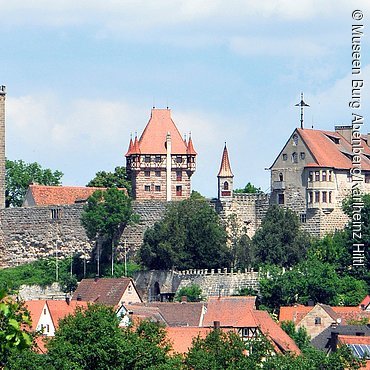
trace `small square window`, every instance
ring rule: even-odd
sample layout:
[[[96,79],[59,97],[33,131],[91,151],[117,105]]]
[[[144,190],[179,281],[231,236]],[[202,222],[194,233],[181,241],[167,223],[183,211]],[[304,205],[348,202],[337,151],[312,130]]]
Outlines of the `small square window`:
[[[160,185],[156,185],[155,187],[155,191],[159,192],[161,189]]]
[[[176,196],[182,196],[182,186],[176,186]]]
[[[298,163],[298,153],[294,152],[293,154],[292,152],[292,163]]]
[[[315,325],[320,325],[321,323],[321,318],[319,317],[315,317]]]
[[[301,160],[304,160],[305,158],[305,152],[300,152],[300,156]]]
[[[307,218],[306,214],[300,214],[300,222],[302,223],[306,223],[307,222]]]
[[[146,164],[147,163],[150,163],[151,159],[151,157],[149,156],[145,156],[144,160]]]
[[[156,177],[160,177],[161,175],[161,171],[155,171],[155,175]]]
[[[146,170],[144,172],[145,177],[150,177],[150,171]]]
[[[150,192],[150,185],[145,185],[144,190],[148,192]]]
[[[287,154],[284,154],[282,155],[283,161],[287,161],[287,156],[288,158]]]

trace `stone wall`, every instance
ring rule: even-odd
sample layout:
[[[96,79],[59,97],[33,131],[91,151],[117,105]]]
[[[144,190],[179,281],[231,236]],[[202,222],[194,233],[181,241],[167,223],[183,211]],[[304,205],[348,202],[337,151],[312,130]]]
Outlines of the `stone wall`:
[[[62,300],[66,298],[66,294],[62,291],[60,286],[58,283],[54,283],[49,286],[42,287],[38,285],[21,285],[17,294],[18,298],[26,301],[29,300]]]
[[[155,270],[138,272],[134,278],[136,286],[142,297],[146,300],[153,300],[157,299],[158,288],[161,293],[173,293],[182,288],[194,284],[199,285],[202,290],[202,295],[206,298],[213,296],[228,296],[237,294],[240,289],[247,288],[251,288],[257,291],[259,290],[259,273],[252,270],[237,271],[224,269],[203,269],[199,270],[173,271],[159,271]]]

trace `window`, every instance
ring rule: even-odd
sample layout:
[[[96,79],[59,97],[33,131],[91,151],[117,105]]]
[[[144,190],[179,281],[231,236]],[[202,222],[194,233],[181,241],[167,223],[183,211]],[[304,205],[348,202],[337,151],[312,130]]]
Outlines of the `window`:
[[[50,329],[50,327],[48,323],[46,326],[46,332],[49,333]]]
[[[47,311],[45,307],[43,311],[44,313],[45,316]]]
[[[298,154],[295,152],[293,152],[292,155],[292,163],[298,163]]]
[[[182,163],[182,157],[181,156],[177,156],[176,159],[176,163]]]
[[[285,194],[281,193],[279,194],[278,195],[278,204],[284,204],[285,202],[284,195]]]
[[[329,203],[332,203],[332,192],[329,192]]]
[[[176,171],[176,180],[178,181],[182,181],[182,171]]]
[[[365,183],[370,183],[370,174],[369,173],[365,173]]]
[[[332,171],[330,170],[329,169],[328,177],[328,181],[331,181],[329,182],[333,181],[332,175]]]
[[[313,192],[309,192],[308,195],[308,202],[311,203],[313,202]]]
[[[322,193],[322,201],[323,203],[327,203],[327,193],[328,192],[324,191]]]
[[[322,172],[322,181],[327,181],[327,171],[325,170],[323,171]]]
[[[352,176],[350,172],[347,174],[347,182],[352,182]]]
[[[224,183],[224,187],[223,185],[224,189],[225,190],[229,190],[229,185],[227,181],[225,182]]]
[[[161,156],[160,155],[156,155],[155,157],[155,161],[156,163],[160,163],[161,161]]]
[[[311,170],[309,173],[309,177],[308,178],[309,182],[312,182],[313,180],[313,173]]]
[[[176,196],[182,196],[182,186],[176,186]]]
[[[305,158],[305,152],[300,152],[300,156],[301,160],[304,160]]]
[[[283,161],[287,161],[288,156],[286,155],[288,154],[283,154],[282,157]]]
[[[56,220],[61,218],[61,213],[62,213],[61,209],[51,209],[50,212],[50,216],[52,220]]]
[[[281,173],[279,173],[279,181],[281,181],[281,183],[284,179],[283,174]]]
[[[321,323],[321,318],[319,317],[315,317],[315,325],[320,325]]]
[[[160,177],[161,175],[161,171],[157,170],[156,172],[155,170],[155,175],[156,177]]]
[[[161,188],[160,185],[156,185],[155,187],[155,191],[159,192],[160,190],[161,192]]]
[[[300,222],[302,223],[306,223],[307,219],[306,214],[300,214]]]
[[[295,147],[298,143],[298,135],[296,134],[294,134],[292,138],[293,140],[293,144]]]
[[[320,193],[321,192],[317,191],[315,193],[315,203],[319,203],[320,199]]]
[[[146,155],[144,159],[145,163],[150,163],[151,159],[151,157]]]
[[[320,181],[320,172],[319,171],[315,171],[315,181]]]
[[[144,172],[145,177],[150,177],[150,171],[146,170]]]
[[[150,192],[150,185],[145,185],[144,189],[146,192]]]

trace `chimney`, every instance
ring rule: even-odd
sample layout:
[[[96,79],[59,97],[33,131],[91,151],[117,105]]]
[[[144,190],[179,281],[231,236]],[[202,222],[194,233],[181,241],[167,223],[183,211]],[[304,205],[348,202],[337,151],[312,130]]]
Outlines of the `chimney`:
[[[80,294],[78,294],[77,297],[77,301],[82,301],[82,298]]]
[[[171,162],[171,150],[172,152],[171,143],[171,137],[170,132],[168,132],[166,138],[166,199],[167,201],[171,201],[171,174],[172,165]]]
[[[0,84],[0,208],[5,208],[5,187],[6,189],[5,180],[5,165],[6,161],[5,156],[5,107],[6,91],[6,87]]]
[[[220,321],[214,321],[214,328],[215,330],[220,329]]]
[[[70,297],[67,295],[66,294],[65,300],[68,306],[69,304],[70,306]]]
[[[331,338],[330,345],[332,352],[336,352],[338,344],[338,337],[339,333],[337,332],[331,332]]]
[[[181,303],[186,303],[187,301],[187,296],[181,296]]]
[[[343,136],[347,142],[352,143],[352,126],[349,126],[341,125],[339,126],[335,126],[335,132],[336,132]]]

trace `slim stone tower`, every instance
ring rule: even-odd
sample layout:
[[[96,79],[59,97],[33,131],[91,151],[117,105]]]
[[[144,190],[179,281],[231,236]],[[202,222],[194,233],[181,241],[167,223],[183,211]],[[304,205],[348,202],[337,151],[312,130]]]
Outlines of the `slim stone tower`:
[[[220,169],[218,175],[218,199],[222,201],[231,201],[233,197],[233,178],[234,176],[231,169],[226,142],[223,152]]]
[[[5,105],[6,91],[6,87],[2,85],[0,88],[0,208],[5,208],[5,187],[6,189],[5,180],[5,160],[6,162],[5,155]]]

